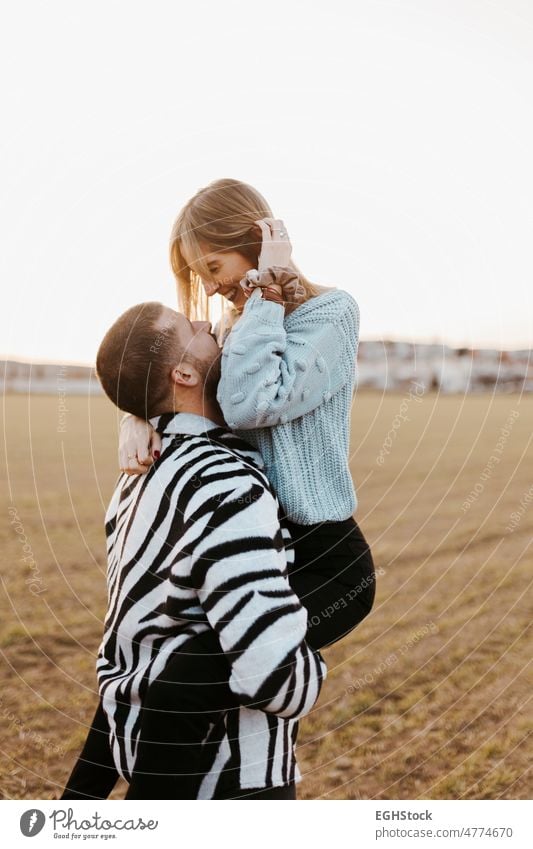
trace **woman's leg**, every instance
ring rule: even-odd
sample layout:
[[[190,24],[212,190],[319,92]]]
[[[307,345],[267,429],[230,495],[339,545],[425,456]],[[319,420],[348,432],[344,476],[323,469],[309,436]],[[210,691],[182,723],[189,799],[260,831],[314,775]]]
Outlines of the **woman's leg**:
[[[117,782],[119,775],[115,766],[109,742],[110,729],[109,724],[100,699],[98,706],[82,751],[72,771],[60,800],[101,799],[107,799]]]
[[[367,616],[373,605],[375,594],[375,571],[370,548],[355,520],[349,519],[345,521],[307,526],[286,522],[292,537],[296,561],[290,567],[289,578],[292,587],[308,611],[308,625],[307,642],[313,649],[321,649],[343,638]]]

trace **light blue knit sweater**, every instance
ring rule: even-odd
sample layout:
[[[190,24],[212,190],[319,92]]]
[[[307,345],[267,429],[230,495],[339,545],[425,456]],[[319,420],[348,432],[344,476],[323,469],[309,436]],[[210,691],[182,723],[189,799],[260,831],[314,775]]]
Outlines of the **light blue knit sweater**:
[[[265,463],[267,475],[275,490],[284,513],[293,522],[305,525],[326,521],[340,521],[349,518],[357,507],[357,501],[348,465],[350,409],[355,385],[359,327],[359,310],[356,301],[345,291],[334,289],[310,299],[286,317],[282,305],[261,298],[257,288],[247,302],[241,316],[224,343],[221,374],[217,396],[227,424],[260,451]]]

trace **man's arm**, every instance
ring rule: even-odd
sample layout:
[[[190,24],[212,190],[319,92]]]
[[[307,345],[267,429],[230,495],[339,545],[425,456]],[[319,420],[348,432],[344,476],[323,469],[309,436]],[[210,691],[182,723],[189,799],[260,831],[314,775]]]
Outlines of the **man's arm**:
[[[307,612],[290,586],[286,576],[286,558],[278,516],[278,505],[271,492],[254,477],[246,475],[235,479],[234,490],[221,496],[203,530],[198,537],[192,553],[191,577],[209,621],[218,636],[231,667],[230,687],[241,703],[247,707],[264,710],[286,718],[297,718],[306,714],[315,703],[326,675],[326,667],[321,657],[306,644]]]

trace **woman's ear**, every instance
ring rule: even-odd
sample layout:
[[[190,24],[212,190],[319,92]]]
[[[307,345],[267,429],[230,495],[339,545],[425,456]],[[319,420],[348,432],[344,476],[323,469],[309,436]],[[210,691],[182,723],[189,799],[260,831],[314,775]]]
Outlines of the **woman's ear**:
[[[262,232],[259,226],[254,224],[250,229],[251,239],[252,243],[262,243]]]

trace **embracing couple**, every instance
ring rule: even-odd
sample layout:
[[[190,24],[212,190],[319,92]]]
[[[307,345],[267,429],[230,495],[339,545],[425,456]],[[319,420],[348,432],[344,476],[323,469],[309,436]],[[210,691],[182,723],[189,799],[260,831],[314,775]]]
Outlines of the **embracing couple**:
[[[327,672],[320,650],[347,635],[370,613],[376,589],[371,550],[353,517],[357,504],[348,464],[350,413],[355,381],[360,316],[355,300],[343,290],[312,285],[293,264],[289,236],[256,189],[239,181],[224,178],[199,191],[180,212],[171,235],[171,260],[178,284],[180,313],[151,301],[129,308],[108,331],[97,353],[97,375],[108,397],[128,415],[122,420],[119,451],[122,470],[106,514],[108,609],[96,665],[100,700],[83,750],[65,787],[62,799],[106,799],[121,775],[129,784],[126,799],[294,799],[300,775],[295,757],[298,723],[314,706]],[[218,293],[229,303],[213,334],[208,318],[209,298]]]

